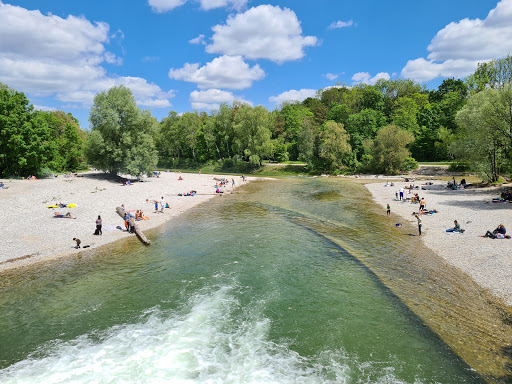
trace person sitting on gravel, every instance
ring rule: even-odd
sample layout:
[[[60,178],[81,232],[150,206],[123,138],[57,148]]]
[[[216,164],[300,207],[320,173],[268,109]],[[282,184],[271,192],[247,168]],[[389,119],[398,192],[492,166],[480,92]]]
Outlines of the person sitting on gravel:
[[[447,229],[446,232],[455,232],[464,233],[465,230],[464,230],[460,228],[460,224],[456,221],[458,220],[454,220],[454,227],[452,228]]]
[[[506,235],[506,229],[503,224],[500,224],[493,232],[487,231],[485,235],[480,237],[486,237],[494,239],[510,238],[510,236]]]

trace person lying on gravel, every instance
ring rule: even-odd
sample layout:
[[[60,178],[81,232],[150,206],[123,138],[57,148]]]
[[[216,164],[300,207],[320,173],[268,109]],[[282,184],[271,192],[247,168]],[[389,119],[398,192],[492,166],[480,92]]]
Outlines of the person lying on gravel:
[[[497,239],[510,238],[510,236],[506,235],[506,229],[503,224],[500,224],[493,232],[487,231],[485,235],[480,237],[489,237],[487,238]]]
[[[65,214],[63,214],[59,212],[55,212],[54,215],[55,218],[65,218],[76,219],[76,217],[71,216],[70,212],[68,212]]]

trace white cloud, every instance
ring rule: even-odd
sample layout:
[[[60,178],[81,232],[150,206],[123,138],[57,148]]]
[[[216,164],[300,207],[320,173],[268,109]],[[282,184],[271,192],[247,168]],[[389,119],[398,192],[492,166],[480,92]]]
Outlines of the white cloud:
[[[361,72],[354,74],[352,78],[352,81],[357,84],[359,83],[363,83],[372,85],[376,83],[379,79],[389,79],[391,78],[389,74],[385,72],[378,73],[378,74],[373,77],[367,72]]]
[[[186,63],[181,69],[170,69],[169,76],[172,79],[196,83],[198,87],[202,89],[207,88],[242,89],[250,87],[253,81],[260,80],[266,76],[264,72],[258,64],[251,68],[240,56],[221,56],[208,63],[201,68],[199,63]]]
[[[223,7],[227,7],[229,6],[239,11],[240,9],[244,8],[247,4],[248,0],[199,0],[199,1],[201,5],[201,9],[206,10]]]
[[[59,100],[69,103],[80,103],[85,106],[90,105],[95,94],[116,85],[123,84],[129,86],[140,104],[148,106],[159,105],[170,105],[168,98],[173,97],[173,92],[163,92],[156,84],[148,83],[145,79],[133,77],[117,77],[109,75],[102,66],[105,62],[120,65],[123,60],[104,48],[109,40],[109,26],[105,23],[93,23],[82,17],[69,16],[65,18],[52,15],[44,15],[39,11],[30,11],[21,7],[4,4],[0,1],[0,74],[0,81],[15,89],[38,96],[54,96]]]
[[[291,102],[296,101],[301,102],[309,97],[315,97],[317,90],[313,89],[303,89],[299,90],[290,90],[282,93],[277,96],[273,96],[269,97],[269,101],[278,104],[285,102]]]
[[[56,111],[59,109],[52,107],[36,105],[33,105],[34,109],[34,110],[49,111]]]
[[[225,25],[217,25],[212,28],[214,32],[212,39],[213,43],[207,46],[206,51],[210,53],[221,53],[227,55],[239,55],[251,59],[267,59],[279,63],[301,59],[304,55],[304,49],[308,46],[313,46],[317,44],[317,38],[313,36],[303,36],[300,23],[295,13],[287,8],[282,9],[278,6],[260,5],[245,12],[229,16]]]
[[[409,60],[401,73],[401,77],[413,79],[419,82],[426,82],[441,76],[444,77],[453,77],[458,78],[467,76],[476,70],[479,61],[465,60],[461,59],[457,60],[447,60],[440,63],[436,63],[433,61],[422,58],[420,58],[413,60]]]
[[[200,8],[203,10],[209,10],[224,7],[229,7],[234,9],[238,11],[243,8],[247,5],[248,0],[197,0],[200,4]],[[159,13],[163,13],[174,10],[176,8],[186,4],[189,0],[148,0],[148,3],[155,12]]]
[[[154,11],[158,13],[162,13],[170,11],[180,6],[184,5],[187,1],[188,0],[148,0],[148,3]]]
[[[430,52],[426,59],[422,58],[408,61],[401,73],[401,77],[407,77],[419,81],[428,81],[440,76],[447,77],[464,77],[475,71],[478,63],[505,56],[512,51],[512,0],[502,0],[497,5],[487,16],[484,20],[478,19],[466,19],[450,23],[436,34],[427,49]]]
[[[199,36],[190,40],[189,41],[190,44],[197,44],[206,45],[206,42],[204,40],[205,36],[204,34],[200,34]]]
[[[210,89],[205,91],[195,91],[191,92],[189,100],[193,109],[204,110],[212,110],[219,109],[221,103],[226,103],[230,104],[236,99],[232,92],[224,91],[217,89]]]
[[[324,75],[328,80],[332,81],[338,78],[339,76],[340,75],[329,73],[328,73]]]
[[[353,20],[348,20],[350,21],[337,21],[330,24],[328,28],[331,29],[337,29],[349,27],[353,25]]]

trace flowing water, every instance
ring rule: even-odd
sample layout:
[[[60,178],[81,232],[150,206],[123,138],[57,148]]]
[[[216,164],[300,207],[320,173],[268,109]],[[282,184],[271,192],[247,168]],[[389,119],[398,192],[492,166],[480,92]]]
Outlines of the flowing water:
[[[362,186],[337,180],[315,179],[253,182],[234,195],[215,198],[149,235],[154,243],[146,248],[132,238],[100,251],[0,275],[0,383],[421,383],[477,383],[506,380],[507,355],[503,352],[510,334],[502,312],[488,297],[447,266],[432,262],[425,267],[424,250],[416,239],[408,236],[406,226],[401,233],[381,217]],[[476,306],[460,304],[471,297]]]

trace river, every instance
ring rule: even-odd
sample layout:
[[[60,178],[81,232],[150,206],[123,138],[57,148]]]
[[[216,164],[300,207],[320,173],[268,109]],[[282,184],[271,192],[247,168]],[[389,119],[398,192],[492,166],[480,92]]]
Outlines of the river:
[[[490,299],[450,268],[423,257],[426,251],[416,238],[408,237],[391,225],[372,202],[364,186],[339,180],[316,178],[254,182],[240,189],[236,194],[210,200],[148,235],[154,244],[146,248],[132,238],[83,257],[72,257],[0,275],[0,383],[419,383],[479,383],[506,380],[507,355],[501,352],[511,331]],[[499,327],[501,334],[483,337],[474,331]],[[482,302],[457,308],[477,291]]]

